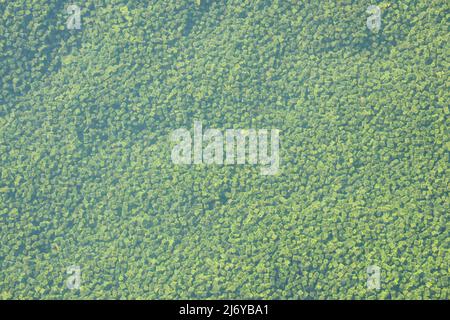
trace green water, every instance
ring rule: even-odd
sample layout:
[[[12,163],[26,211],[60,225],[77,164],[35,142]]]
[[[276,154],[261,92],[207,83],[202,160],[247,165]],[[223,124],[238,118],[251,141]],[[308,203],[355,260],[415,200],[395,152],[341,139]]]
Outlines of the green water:
[[[449,92],[449,1],[256,1],[105,1],[81,1],[81,30],[67,30],[66,1],[1,1],[0,6],[0,299],[9,299],[361,299],[449,299]],[[206,128],[229,129],[277,129],[280,133],[280,167],[276,175],[260,175],[260,165],[177,165],[172,162],[170,134],[181,127],[191,131],[196,120]],[[366,27],[368,5],[381,7],[381,29],[374,33]],[[80,288],[71,290],[67,287],[69,266],[80,266]],[[367,267],[380,267],[379,290],[367,287]]]

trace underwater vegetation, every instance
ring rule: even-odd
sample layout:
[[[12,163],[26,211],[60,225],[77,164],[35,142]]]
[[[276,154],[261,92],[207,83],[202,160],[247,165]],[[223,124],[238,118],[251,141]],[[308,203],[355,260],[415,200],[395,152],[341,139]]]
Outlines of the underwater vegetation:
[[[425,299],[449,299],[449,155],[449,1],[442,0],[365,1],[209,0],[156,1],[97,0],[73,1],[16,0],[0,2],[0,299]],[[199,120],[209,129],[277,129],[280,135],[280,163],[277,175],[261,175],[258,165],[175,165],[171,160],[171,132],[190,127]],[[80,5],[81,28],[68,28],[66,7],[71,3]],[[381,8],[381,25],[370,29],[366,26],[371,4]],[[79,286],[67,286],[68,270],[80,270]],[[379,270],[378,287],[368,286],[369,270]]]

